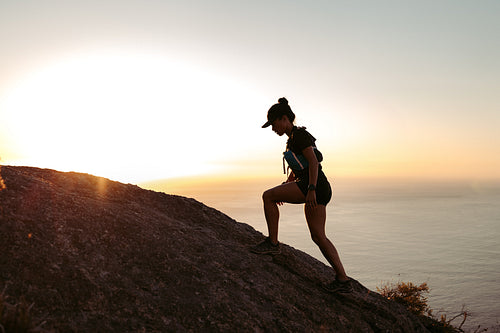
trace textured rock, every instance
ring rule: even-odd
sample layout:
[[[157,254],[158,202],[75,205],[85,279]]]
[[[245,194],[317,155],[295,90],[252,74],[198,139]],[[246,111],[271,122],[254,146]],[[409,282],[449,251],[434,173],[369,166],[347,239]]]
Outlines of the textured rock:
[[[5,166],[0,170],[6,186],[0,193],[0,288],[14,300],[23,296],[33,305],[32,314],[46,322],[43,327],[54,330],[87,332],[106,331],[126,332],[133,331],[162,332],[168,331],[311,332],[325,331],[342,332],[426,332],[425,328],[419,320],[400,305],[385,299],[356,282],[354,294],[342,296],[324,292],[320,285],[333,278],[331,269],[309,255],[285,245],[281,255],[259,256],[248,251],[248,247],[263,239],[263,235],[246,224],[237,222],[220,212],[192,199],[155,192],[85,174],[59,172],[45,169]]]

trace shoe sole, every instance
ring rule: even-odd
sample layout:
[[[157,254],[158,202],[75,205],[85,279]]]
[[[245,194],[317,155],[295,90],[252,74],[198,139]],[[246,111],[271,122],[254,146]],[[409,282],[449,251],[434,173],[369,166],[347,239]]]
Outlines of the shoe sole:
[[[261,252],[253,250],[250,250],[250,252],[257,254],[263,254],[261,255],[268,254],[279,254],[282,252],[278,250],[279,251],[269,251]]]
[[[354,290],[352,286],[348,287],[340,287],[336,289],[328,289],[326,286],[322,285],[322,289],[330,293],[348,294],[352,293]]]
[[[332,290],[334,291],[324,288],[323,289],[323,290],[329,293],[334,294],[340,294],[345,295],[352,294],[353,292],[353,290]]]

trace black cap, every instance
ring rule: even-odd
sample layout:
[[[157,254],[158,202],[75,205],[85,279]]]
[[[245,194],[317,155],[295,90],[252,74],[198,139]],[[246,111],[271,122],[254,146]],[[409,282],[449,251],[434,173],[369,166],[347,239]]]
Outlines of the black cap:
[[[278,103],[273,105],[269,110],[267,114],[267,122],[261,128],[265,128],[269,126],[277,119],[286,114],[293,123],[295,116],[291,110],[286,99],[286,98],[283,97],[278,100]]]
[[[285,114],[282,110],[280,110],[277,108],[272,108],[268,111],[267,118],[268,119],[267,122],[261,127],[264,128],[265,128],[271,125],[274,121],[280,117]]]

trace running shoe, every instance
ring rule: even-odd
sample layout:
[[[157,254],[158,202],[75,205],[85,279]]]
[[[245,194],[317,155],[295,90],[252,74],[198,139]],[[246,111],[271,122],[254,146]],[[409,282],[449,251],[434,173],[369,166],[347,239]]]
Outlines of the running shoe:
[[[250,251],[257,254],[279,254],[280,252],[280,247],[279,243],[275,245],[271,241],[269,237],[268,236],[265,240],[258,244],[250,248]]]
[[[328,284],[324,285],[323,286],[324,289],[329,292],[334,293],[338,293],[345,294],[353,292],[352,280],[350,279],[346,281],[340,281],[335,279],[335,280]]]

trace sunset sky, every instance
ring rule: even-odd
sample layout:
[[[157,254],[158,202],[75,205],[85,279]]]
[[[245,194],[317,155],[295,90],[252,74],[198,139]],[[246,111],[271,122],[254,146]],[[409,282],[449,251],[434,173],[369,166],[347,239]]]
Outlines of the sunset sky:
[[[89,173],[121,181],[132,182],[197,175],[231,177],[255,177],[282,173],[281,156],[286,139],[262,128],[268,108],[284,95],[297,115],[297,124],[306,126],[318,140],[317,145],[324,155],[327,174],[339,177],[415,177],[483,179],[500,177],[500,0],[466,1],[457,0],[441,1],[274,1],[167,1],[77,1],[1,0],[0,5],[0,156],[2,164],[25,165]]]

